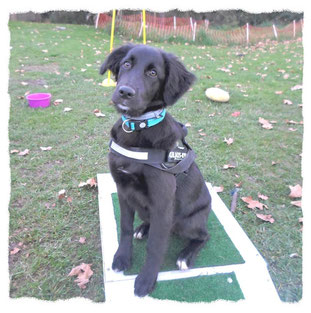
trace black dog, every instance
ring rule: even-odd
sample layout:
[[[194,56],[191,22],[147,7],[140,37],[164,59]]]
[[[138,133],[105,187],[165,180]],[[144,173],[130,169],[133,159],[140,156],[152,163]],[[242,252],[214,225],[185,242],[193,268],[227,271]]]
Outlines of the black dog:
[[[141,239],[147,237],[147,256],[144,265],[135,281],[134,293],[139,296],[145,296],[153,290],[167,247],[170,233],[174,232],[188,240],[188,244],[181,252],[177,260],[177,265],[181,270],[189,268],[194,262],[196,256],[209,238],[206,225],[211,205],[211,198],[202,176],[197,166],[193,161],[195,156],[185,139],[187,131],[183,125],[174,120],[170,114],[166,113],[165,107],[173,104],[189,89],[195,78],[175,56],[155,48],[143,45],[125,45],[113,51],[101,67],[100,74],[104,74],[108,69],[115,75],[118,84],[111,98],[118,112],[124,114],[112,127],[109,158],[109,166],[117,187],[121,211],[121,233],[119,247],[114,257],[112,268],[118,271],[126,270],[131,266],[132,252],[132,238]],[[144,223],[133,232],[133,222],[135,210]]]

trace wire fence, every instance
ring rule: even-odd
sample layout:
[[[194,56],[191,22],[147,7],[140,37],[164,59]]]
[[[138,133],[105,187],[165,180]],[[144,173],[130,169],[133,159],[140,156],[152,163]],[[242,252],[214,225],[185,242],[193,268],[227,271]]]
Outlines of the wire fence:
[[[229,30],[221,30],[212,28],[208,20],[196,20],[192,18],[178,17],[160,17],[155,14],[146,13],[146,26],[147,38],[150,40],[159,41],[163,40],[178,39],[206,44],[242,44],[257,43],[268,39],[273,40],[285,40],[297,38],[302,36],[303,26],[303,20],[295,21],[283,27],[278,27],[275,25],[263,27],[254,26],[247,24],[243,26]],[[115,28],[117,32],[129,38],[138,38],[142,36],[143,27],[142,14],[124,15],[118,11],[115,24]],[[98,28],[110,29],[112,21],[112,17],[107,13],[99,13],[96,20],[95,27]]]

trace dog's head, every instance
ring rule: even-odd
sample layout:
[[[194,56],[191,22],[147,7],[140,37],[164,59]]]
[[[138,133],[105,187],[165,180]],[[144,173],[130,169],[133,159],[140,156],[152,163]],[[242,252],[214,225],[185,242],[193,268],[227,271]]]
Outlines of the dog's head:
[[[148,111],[155,110],[169,105],[173,105],[189,88],[195,80],[195,76],[187,70],[183,64],[172,54],[167,53],[159,49],[144,45],[125,45],[114,50],[107,58],[100,68],[100,74],[104,74],[109,69],[114,75],[117,82],[117,86],[113,94],[112,99],[118,111],[122,113],[126,113],[132,116],[138,116]]]

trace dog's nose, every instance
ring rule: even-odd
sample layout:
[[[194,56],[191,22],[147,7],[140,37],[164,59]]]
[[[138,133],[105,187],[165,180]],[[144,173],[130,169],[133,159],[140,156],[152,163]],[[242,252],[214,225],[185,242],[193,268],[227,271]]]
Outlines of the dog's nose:
[[[118,91],[120,96],[125,99],[129,99],[135,96],[135,90],[130,87],[126,86],[120,86]]]

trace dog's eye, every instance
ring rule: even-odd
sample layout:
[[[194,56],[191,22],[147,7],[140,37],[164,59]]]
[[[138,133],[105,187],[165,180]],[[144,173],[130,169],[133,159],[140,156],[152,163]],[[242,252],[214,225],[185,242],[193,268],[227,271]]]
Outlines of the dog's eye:
[[[125,63],[124,61],[123,68],[127,69],[130,69],[131,67],[131,63],[127,61]]]
[[[156,77],[157,75],[157,74],[156,70],[152,69],[153,70],[148,71],[148,75],[152,77]]]

